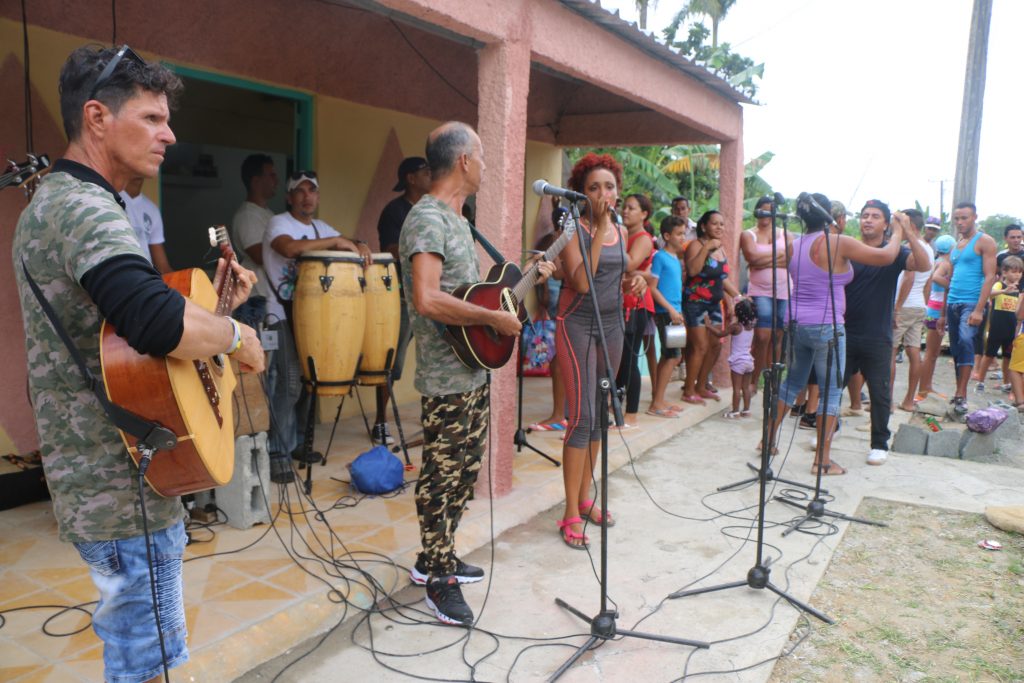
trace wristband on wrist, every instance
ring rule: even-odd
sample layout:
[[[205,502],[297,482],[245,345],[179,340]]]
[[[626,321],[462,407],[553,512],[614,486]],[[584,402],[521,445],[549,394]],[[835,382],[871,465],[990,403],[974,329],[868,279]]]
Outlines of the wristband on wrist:
[[[226,318],[231,324],[233,328],[233,338],[228,350],[226,351],[227,355],[232,355],[240,349],[242,345],[242,340],[241,329],[239,323],[231,317],[225,316]]]

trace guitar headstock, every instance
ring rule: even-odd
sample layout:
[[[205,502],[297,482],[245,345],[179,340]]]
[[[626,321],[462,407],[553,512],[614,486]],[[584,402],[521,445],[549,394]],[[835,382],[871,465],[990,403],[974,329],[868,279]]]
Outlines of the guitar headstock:
[[[8,160],[8,164],[0,178],[0,189],[13,185],[24,191],[27,199],[31,199],[43,176],[49,171],[51,163],[47,154],[38,155],[28,154],[26,161],[19,164]]]
[[[227,259],[235,258],[227,228],[222,225],[208,227],[208,231],[210,246],[216,248],[220,248],[221,256]]]

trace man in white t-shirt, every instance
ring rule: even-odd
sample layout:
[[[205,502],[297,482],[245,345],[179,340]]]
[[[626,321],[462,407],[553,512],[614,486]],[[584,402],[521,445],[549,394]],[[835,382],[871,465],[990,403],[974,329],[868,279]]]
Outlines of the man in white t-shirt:
[[[147,197],[141,193],[145,178],[141,176],[132,179],[120,194],[125,203],[127,215],[142,248],[144,254],[161,274],[170,273],[172,269],[167,258],[164,246],[164,228],[159,208]]]
[[[923,238],[923,245],[929,259],[929,269],[925,272],[916,272],[912,270],[904,270],[899,277],[893,315],[893,327],[894,327],[890,386],[894,386],[895,380],[896,356],[901,344],[905,351],[905,355],[909,363],[908,374],[908,388],[904,398],[898,405],[901,410],[912,412],[922,367],[921,362],[920,349],[927,302],[923,289],[934,262],[934,250]],[[917,209],[908,209],[903,212],[920,231],[924,232],[925,222],[923,214]]]
[[[300,433],[306,419],[305,393],[301,383],[301,371],[286,308],[290,308],[297,277],[296,257],[307,251],[338,250],[359,252],[367,265],[371,262],[371,251],[365,243],[348,239],[323,221],[314,218],[319,204],[319,182],[314,171],[298,171],[289,176],[286,187],[288,211],[272,216],[264,236],[262,246],[263,265],[270,293],[267,303],[267,318],[273,323],[268,327],[277,333],[278,348],[268,365],[267,375],[268,391],[277,429],[272,429],[270,437],[270,453],[292,454],[300,443]]]
[[[235,318],[255,327],[263,323],[268,299],[272,296],[263,267],[263,239],[273,214],[267,205],[277,192],[278,179],[272,158],[265,154],[252,154],[243,161],[241,168],[241,178],[247,193],[246,199],[236,211],[231,221],[230,236],[236,252],[236,257],[243,266],[255,272],[258,280],[250,299],[233,314]]]

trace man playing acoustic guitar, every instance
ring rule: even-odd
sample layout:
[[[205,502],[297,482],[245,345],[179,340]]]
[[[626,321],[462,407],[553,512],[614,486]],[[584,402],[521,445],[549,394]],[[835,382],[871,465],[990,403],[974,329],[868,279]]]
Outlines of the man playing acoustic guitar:
[[[422,393],[423,457],[415,496],[423,548],[410,575],[415,584],[426,584],[426,602],[441,622],[458,625],[473,624],[473,612],[463,599],[460,584],[481,581],[485,571],[459,560],[455,552],[455,532],[478,475],[486,442],[489,419],[489,397],[485,371],[465,367],[441,335],[435,323],[462,325],[489,325],[502,335],[517,335],[522,326],[515,312],[491,310],[450,295],[459,286],[480,281],[479,262],[469,223],[461,214],[466,198],[478,192],[485,167],[482,143],[471,127],[461,122],[448,122],[430,133],[425,150],[432,177],[430,192],[418,201],[405,220],[399,240],[403,280],[416,344],[417,362],[415,386]],[[553,263],[539,263],[542,281],[554,271]]]
[[[19,220],[12,246],[26,336],[29,384],[46,474],[61,539],[73,543],[88,566],[100,596],[92,626],[104,644],[105,679],[124,683],[158,679],[163,663],[156,625],[140,502],[134,483],[138,472],[118,433],[82,376],[26,282],[22,262],[36,281],[94,376],[100,376],[99,331],[104,318],[140,353],[193,360],[227,352],[249,369],[262,371],[265,356],[254,330],[229,318],[216,316],[169,288],[143,254],[118,193],[135,176],[154,177],[175,138],[169,126],[169,108],[182,89],[181,80],[161,64],[145,62],[125,45],[120,48],[78,48],[67,58],[60,75],[60,104],[69,147],[43,182]],[[182,588],[182,556],[185,544],[184,509],[178,497],[163,498],[147,488],[144,501],[154,552],[157,600],[168,666],[178,666],[188,658]],[[234,263],[232,267],[237,280],[232,309],[248,298],[256,275]],[[223,260],[219,265],[217,282],[225,277]]]

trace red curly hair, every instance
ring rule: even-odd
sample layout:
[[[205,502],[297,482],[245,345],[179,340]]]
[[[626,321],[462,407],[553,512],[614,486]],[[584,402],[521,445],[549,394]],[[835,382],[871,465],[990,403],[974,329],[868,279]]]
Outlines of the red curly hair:
[[[607,154],[600,155],[590,152],[581,158],[573,167],[568,183],[570,189],[577,192],[584,193],[583,188],[587,177],[593,170],[602,168],[611,172],[615,178],[618,188],[622,188],[622,166],[615,158]]]

